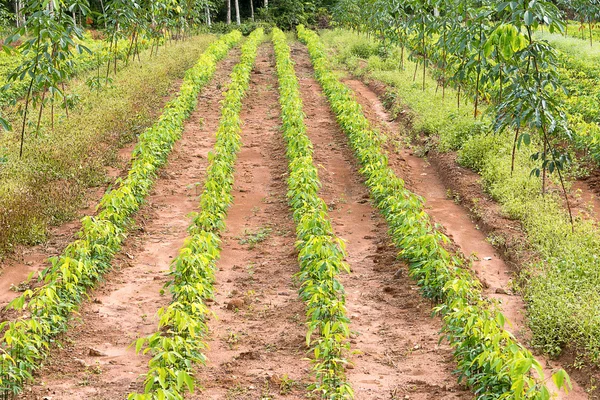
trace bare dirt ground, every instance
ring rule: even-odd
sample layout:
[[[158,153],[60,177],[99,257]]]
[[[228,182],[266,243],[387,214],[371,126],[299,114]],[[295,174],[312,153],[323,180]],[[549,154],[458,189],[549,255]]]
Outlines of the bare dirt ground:
[[[346,241],[351,274],[341,278],[347,293],[347,305],[353,331],[352,350],[358,352],[352,357],[353,367],[346,372],[358,399],[388,399],[392,398],[429,399],[468,399],[474,396],[457,383],[451,351],[445,344],[438,345],[438,333],[441,327],[440,319],[430,317],[432,304],[422,299],[416,286],[408,276],[407,267],[396,259],[397,250],[391,246],[385,223],[370,203],[367,189],[361,179],[346,138],[339,128],[318,83],[313,79],[313,71],[305,47],[296,45],[292,51],[300,81],[308,132],[315,147],[315,161],[320,167],[319,173],[323,186],[321,195],[328,205],[336,234]]]
[[[273,49],[271,43],[260,46],[248,94],[245,100],[241,116],[243,122],[242,141],[243,145],[236,164],[234,201],[226,220],[227,231],[223,235],[223,248],[216,278],[216,297],[211,309],[218,317],[210,322],[211,338],[207,355],[209,361],[207,366],[198,368],[197,377],[205,389],[193,399],[305,399],[306,387],[310,380],[310,364],[306,360],[304,304],[298,298],[292,277],[298,272],[297,256],[294,249],[295,229],[287,203],[287,164],[284,141],[280,129],[280,116]]]
[[[239,56],[239,50],[234,50],[232,55],[220,64],[214,79],[201,93],[197,109],[186,123],[182,139],[177,143],[148,200],[136,218],[136,230],[132,232],[119,256],[113,261],[114,269],[107,277],[106,281],[90,294],[92,301],[83,305],[79,319],[62,339],[63,348],[54,350],[37,376],[35,385],[26,389],[24,399],[41,399],[47,396],[56,399],[123,399],[131,390],[141,390],[140,374],[146,373],[148,357],[136,356],[130,345],[136,338],[153,333],[157,327],[157,309],[169,303],[170,297],[168,293],[161,295],[161,289],[166,282],[170,261],[176,256],[186,237],[190,221],[187,215],[198,208],[198,198],[208,162],[207,156],[214,144],[214,136],[220,115],[219,102],[222,98],[222,88],[229,80],[229,75]]]
[[[471,267],[484,287],[484,294],[488,297],[497,299],[500,303],[503,313],[512,324],[506,326],[521,342],[526,344],[529,336],[525,319],[525,306],[522,298],[512,292],[512,280],[517,269],[516,264],[523,262],[529,257],[533,257],[523,245],[526,240],[518,222],[509,220],[502,216],[499,206],[484,193],[478,181],[478,175],[457,165],[454,155],[431,153],[427,159],[418,157],[409,149],[398,145],[402,139],[398,136],[403,130],[402,126],[390,118],[376,92],[360,81],[350,79],[345,82],[354,90],[369,120],[388,135],[387,151],[391,165],[399,176],[405,180],[409,189],[425,198],[427,211],[434,221],[442,225],[445,232],[464,255],[472,260]],[[555,369],[568,367],[565,363],[555,362],[543,357],[537,357],[545,368],[545,373],[548,377]],[[567,395],[561,393],[558,398],[571,399],[588,399],[588,394],[574,381],[574,390]],[[487,237],[495,237],[501,245],[497,250]],[[462,201],[471,202],[471,209],[461,205]],[[475,212],[477,220],[472,219]],[[506,257],[512,264],[505,262]]]

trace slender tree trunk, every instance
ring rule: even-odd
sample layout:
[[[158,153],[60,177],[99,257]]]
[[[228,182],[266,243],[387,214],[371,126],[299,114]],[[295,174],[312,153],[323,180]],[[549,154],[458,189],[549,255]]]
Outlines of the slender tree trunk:
[[[51,102],[51,129],[53,133],[54,131],[54,100],[55,96],[53,92]]]
[[[19,0],[15,0],[15,12],[16,24],[17,28],[20,28],[21,24],[20,13],[20,2]]]
[[[253,0],[250,0],[251,19],[254,22],[255,21],[254,12]]]
[[[126,59],[126,66],[128,65],[130,57],[134,48],[135,39],[137,34],[137,28],[134,28],[134,30],[132,34],[130,43],[127,54]],[[134,57],[135,59],[135,54]]]
[[[264,0],[264,8],[267,9],[268,9],[268,0]]]
[[[33,85],[34,79],[32,78],[30,82],[29,88],[27,93],[25,106],[24,110],[22,127],[21,132],[21,139],[19,156],[21,159],[23,155],[24,141],[24,137],[26,125],[29,106]]]
[[[590,46],[593,47],[593,41],[592,28],[591,19],[588,23],[589,25],[590,41]]]
[[[206,8],[207,25],[210,27],[212,25],[211,20],[210,8],[209,7],[207,3]]]
[[[422,32],[423,36],[422,41],[423,61],[423,73],[422,86],[422,90],[425,91],[426,68],[427,60],[426,46],[425,35],[425,28],[424,21],[422,21]]]
[[[43,99],[41,99],[39,111],[37,124],[36,131],[37,136],[39,137],[40,128],[41,124],[41,119],[43,115],[44,103],[47,91],[47,89],[43,91],[42,98]]]
[[[415,70],[413,76],[413,82],[417,81],[416,80],[417,73],[418,69],[418,61],[415,60]]]
[[[405,47],[403,43],[401,46],[401,68],[403,71],[405,67],[404,62],[404,55]]]
[[[105,8],[103,0],[100,0],[100,2],[102,10],[104,21],[104,25],[105,29],[108,29],[107,25],[107,21]]]
[[[515,164],[516,154],[516,150],[518,142],[519,132],[520,131],[519,127],[517,127],[514,138],[512,150],[511,170],[511,178],[513,175]]]
[[[66,93],[65,86],[64,82],[61,83],[63,95],[64,101],[65,113],[68,120],[69,117],[69,110]]]
[[[231,24],[231,0],[226,0],[227,2],[227,13],[226,22],[228,25]]]
[[[546,189],[546,163],[545,163],[547,155],[547,144],[544,140],[543,156],[542,160],[543,164],[542,181],[542,195],[545,195]]]
[[[141,64],[141,60],[139,48],[138,42],[139,44],[139,35],[137,35],[135,41],[135,48],[134,59],[135,61],[135,54],[137,54],[138,60]]]
[[[240,13],[239,8],[239,0],[234,0],[236,16],[236,22],[238,26],[241,25]]]

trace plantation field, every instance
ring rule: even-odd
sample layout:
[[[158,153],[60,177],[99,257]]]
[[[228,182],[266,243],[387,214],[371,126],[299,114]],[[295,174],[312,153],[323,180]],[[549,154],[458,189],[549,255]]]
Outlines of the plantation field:
[[[594,184],[599,157],[597,51],[580,39],[538,31],[534,34],[557,48],[559,76],[569,93],[551,88],[551,100],[563,103],[574,134],[560,136],[560,144],[575,161],[541,173],[536,155],[547,143],[512,128],[496,132],[495,83],[446,85],[439,65],[404,55],[407,49],[376,36],[341,28],[316,31],[301,25],[291,32],[259,27],[244,37],[237,29],[222,35],[202,34],[142,51],[139,59],[121,67],[101,89],[87,83],[99,72],[86,66],[67,86],[77,100],[71,109],[42,114],[39,130],[24,143],[25,157],[19,157],[20,132],[6,133],[0,140],[0,245],[6,255],[0,267],[0,400],[9,399],[374,399],[598,399],[600,339],[600,261],[599,202]],[[4,106],[3,116],[16,127],[22,119],[23,98],[14,106]],[[532,144],[514,149],[517,137]]]

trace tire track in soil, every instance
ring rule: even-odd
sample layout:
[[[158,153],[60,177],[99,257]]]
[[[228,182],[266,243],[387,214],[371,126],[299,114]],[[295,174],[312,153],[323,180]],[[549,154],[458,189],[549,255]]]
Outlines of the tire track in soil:
[[[425,208],[434,222],[442,225],[445,233],[466,257],[475,255],[471,268],[483,285],[483,292],[486,297],[497,299],[500,303],[502,311],[513,326],[505,326],[522,344],[526,344],[530,336],[525,319],[525,305],[522,297],[512,292],[511,288],[514,269],[507,264],[488,240],[484,232],[480,230],[471,218],[468,210],[448,197],[446,187],[435,168],[425,159],[416,156],[408,148],[395,146],[396,142],[403,143],[398,136],[403,130],[388,114],[376,93],[359,80],[348,79],[344,82],[355,92],[357,101],[361,104],[366,117],[389,138],[386,149],[390,165],[399,176],[406,180],[407,188],[426,199]],[[573,390],[567,395],[557,390],[550,379],[546,385],[557,395],[556,399],[581,400],[589,398],[583,388],[573,381]],[[563,367],[560,363],[537,355],[547,379],[556,370]]]
[[[229,76],[240,55],[239,49],[233,49],[225,60],[220,62],[213,80],[201,91],[197,107],[186,123],[182,137],[176,144],[149,197],[135,219],[135,226],[121,251],[113,261],[114,270],[107,274],[106,281],[90,294],[92,301],[82,305],[79,319],[61,340],[65,348],[53,350],[44,367],[36,376],[34,385],[25,389],[24,399],[41,399],[46,397],[64,400],[94,399],[124,399],[131,390],[143,391],[143,378],[139,376],[147,371],[148,356],[136,356],[134,347],[129,347],[136,338],[154,333],[158,324],[157,309],[167,305],[171,297],[167,290],[164,296],[159,293],[167,281],[170,262],[176,256],[186,237],[190,220],[186,215],[198,209],[198,200],[208,163],[208,153],[214,147],[216,129],[220,118],[220,102],[223,97],[221,88],[229,82]]]
[[[287,202],[287,163],[284,140],[280,131],[280,114],[273,46],[269,43],[261,46],[258,51],[256,65],[251,77],[251,84],[242,109],[242,146],[236,165],[233,204],[228,213],[216,279],[216,296],[211,310],[218,316],[210,321],[211,337],[209,345],[207,366],[198,368],[197,377],[204,389],[190,399],[257,399],[269,395],[271,399],[305,399],[305,385],[309,379],[310,362],[302,360],[306,357],[304,315],[304,304],[298,299],[292,277],[298,270],[297,254],[294,249],[295,228]],[[253,234],[266,230],[264,241],[254,244],[240,242],[253,239]],[[290,386],[289,393],[285,393],[286,385]]]
[[[473,395],[457,383],[457,378],[452,372],[455,367],[450,348],[446,344],[438,345],[441,320],[431,317],[432,304],[421,297],[418,288],[408,276],[408,267],[396,258],[397,251],[388,236],[386,223],[369,201],[368,191],[361,178],[346,137],[339,127],[320,86],[313,76],[313,69],[306,48],[296,43],[292,52],[300,82],[308,133],[315,147],[314,159],[320,166],[320,175],[323,185],[321,195],[330,208],[330,215],[336,234],[346,240],[351,275],[341,277],[347,296],[347,307],[353,333],[352,350],[360,352],[351,358],[354,365],[346,372],[358,399],[415,399],[422,400],[457,399],[472,399]]]

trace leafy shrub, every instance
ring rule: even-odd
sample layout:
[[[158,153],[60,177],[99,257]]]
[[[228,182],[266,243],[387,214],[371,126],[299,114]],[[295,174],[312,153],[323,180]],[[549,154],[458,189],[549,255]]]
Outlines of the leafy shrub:
[[[464,99],[459,112],[456,106],[456,91],[447,87],[445,100],[435,91],[436,83],[429,75],[425,92],[417,85],[412,84],[413,63],[406,61],[406,70],[385,71],[373,70],[367,75],[389,85],[398,98],[419,115],[413,121],[413,130],[421,132],[425,131],[439,138],[439,150],[457,149],[459,161],[480,173],[483,187],[501,206],[506,215],[521,222],[529,241],[537,252],[541,261],[520,267],[527,310],[527,321],[532,333],[532,345],[552,355],[558,355],[567,344],[586,360],[600,365],[600,297],[597,289],[600,285],[600,260],[597,256],[600,250],[600,229],[591,221],[577,218],[572,228],[561,197],[554,192],[541,195],[541,182],[530,175],[535,165],[530,158],[537,148],[535,142],[531,147],[523,146],[516,152],[515,169],[511,172],[514,131],[498,136],[493,135],[488,117],[484,114],[481,123],[471,117],[472,104]],[[348,44],[365,38],[347,31],[338,30],[324,33],[323,38],[339,55],[334,59],[343,64],[345,58],[341,55]],[[578,40],[543,34],[555,44],[564,41],[564,52],[571,48],[572,54],[583,59],[600,59],[599,51],[573,42]],[[580,137],[592,155],[600,142],[592,129],[584,134],[577,129],[575,135]],[[586,123],[583,117],[577,117],[578,123]],[[548,175],[550,181],[556,180],[556,176]],[[590,87],[589,94],[598,90]]]
[[[378,52],[378,48],[371,43],[367,42],[360,42],[355,44],[350,47],[350,53],[355,56],[360,58],[367,59],[372,56],[376,56]]]

